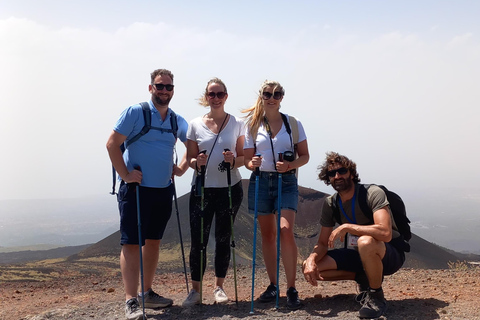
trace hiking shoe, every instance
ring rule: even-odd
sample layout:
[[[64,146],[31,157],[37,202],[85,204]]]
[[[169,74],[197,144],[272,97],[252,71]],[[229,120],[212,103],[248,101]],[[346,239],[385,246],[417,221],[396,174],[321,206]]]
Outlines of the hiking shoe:
[[[287,308],[290,310],[296,310],[300,308],[301,308],[302,305],[298,297],[298,292],[294,287],[290,287],[287,291]]]
[[[200,304],[200,293],[198,292],[194,289],[192,289],[182,304],[183,309],[184,308],[187,308]]]
[[[260,302],[268,302],[272,301],[276,299],[277,291],[276,284],[275,286],[272,282],[260,296],[259,299]]]
[[[357,284],[357,289],[358,293],[355,297],[355,301],[356,301],[363,305],[363,303],[367,295],[367,292],[369,288],[369,282],[365,272],[360,272],[355,274],[355,280]]]
[[[145,308],[155,309],[158,308],[163,308],[171,306],[173,304],[173,300],[159,295],[156,293],[151,289],[149,289],[144,295],[144,304]],[[138,300],[141,306],[143,301],[141,296],[139,294],[138,296]]]
[[[359,317],[362,319],[369,319],[378,318],[383,315],[387,308],[387,304],[382,289],[374,292],[370,289],[367,293],[364,303],[362,307],[359,311]]]
[[[143,313],[140,307],[140,305],[137,299],[138,298],[132,298],[125,302],[125,315],[127,320],[139,320],[143,319]]]
[[[222,287],[217,286],[213,293],[214,293],[214,295],[216,303],[220,304],[228,302],[228,298],[225,292]]]

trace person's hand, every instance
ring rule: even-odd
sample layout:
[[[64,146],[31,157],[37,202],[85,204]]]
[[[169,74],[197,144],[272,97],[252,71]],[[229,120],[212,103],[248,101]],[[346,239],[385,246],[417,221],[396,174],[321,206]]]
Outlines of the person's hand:
[[[127,183],[141,183],[142,179],[143,176],[141,171],[134,169],[128,173],[126,177],[123,177],[123,180]]]
[[[199,169],[203,166],[206,166],[208,157],[206,153],[199,153],[197,156],[197,164],[196,164],[198,169]]]
[[[233,152],[230,151],[230,150],[222,152],[224,156],[224,160],[226,163],[230,163],[230,167],[233,168],[234,164],[234,160],[235,158]]]
[[[328,241],[328,246],[329,248],[333,248],[334,247],[334,243],[336,239],[339,239],[340,242],[343,243],[345,238],[346,233],[347,233],[345,229],[346,224],[342,224],[344,225],[341,225],[332,231]]]
[[[261,165],[262,161],[262,157],[256,155],[252,157],[251,163],[253,168],[251,169],[254,170],[256,169],[254,168],[259,168]]]
[[[290,170],[289,163],[288,161],[278,161],[277,163],[276,161],[276,166],[277,172],[282,173],[286,172]]]
[[[172,179],[174,175],[175,176],[179,176],[179,177],[183,175],[184,173],[185,172],[176,165],[173,166],[172,175]]]
[[[315,262],[315,258],[309,257],[303,262],[302,267],[304,276],[306,281],[310,284],[314,286],[318,286],[318,282],[317,279],[322,279]]]

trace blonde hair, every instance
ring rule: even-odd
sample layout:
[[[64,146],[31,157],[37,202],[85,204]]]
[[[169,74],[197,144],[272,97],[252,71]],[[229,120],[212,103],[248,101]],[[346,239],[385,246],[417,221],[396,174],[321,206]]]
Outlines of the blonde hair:
[[[263,106],[264,101],[262,96],[264,91],[267,87],[273,87],[273,92],[278,91],[279,88],[283,95],[286,93],[284,89],[279,82],[270,80],[265,80],[262,85],[259,91],[258,97],[255,103],[252,107],[243,110],[240,112],[248,114],[244,117],[246,120],[246,126],[248,127],[250,134],[255,140],[260,126],[263,123],[265,114],[264,105]]]
[[[205,86],[205,90],[203,94],[198,100],[200,105],[207,107],[209,106],[207,95],[208,95],[208,89],[209,85],[215,83],[220,85],[223,86],[224,89],[226,94],[228,93],[227,90],[227,88],[224,82],[220,79],[216,77],[214,77],[209,80],[206,87]]]

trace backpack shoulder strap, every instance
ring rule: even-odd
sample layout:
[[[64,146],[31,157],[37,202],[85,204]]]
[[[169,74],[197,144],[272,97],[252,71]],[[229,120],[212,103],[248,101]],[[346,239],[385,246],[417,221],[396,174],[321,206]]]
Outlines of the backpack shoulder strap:
[[[149,132],[151,128],[151,116],[150,107],[148,102],[141,102],[140,104],[142,108],[142,111],[145,124],[144,125],[140,132],[130,139],[125,143],[125,148],[126,148],[130,145],[138,140],[142,136]]]
[[[171,109],[170,108],[171,113],[170,116],[170,120],[173,136],[174,134],[175,139],[177,139],[178,126],[177,117],[176,113]]]
[[[141,102],[140,104],[142,108],[142,111],[145,124],[141,131],[133,137],[127,141],[124,142],[120,147],[122,154],[124,153],[127,147],[136,141],[142,136],[146,134],[150,130],[151,126],[151,118],[150,107],[148,102]],[[113,179],[112,190],[109,194],[115,195],[116,194],[115,189],[116,191],[116,171],[112,164],[112,171]]]
[[[297,120],[295,117],[291,116],[289,116],[289,122],[291,127],[291,131],[293,142],[295,146],[295,149],[299,141],[299,133]]]
[[[368,218],[373,221],[373,213],[372,209],[368,206],[367,199],[367,191],[371,185],[372,184],[360,184],[359,186],[358,193],[357,197],[359,206],[360,206],[361,210],[367,217]]]
[[[339,207],[338,202],[338,193],[335,193],[332,197],[332,208],[334,220],[339,224],[341,224],[341,220]]]
[[[284,124],[286,128],[287,133],[290,135],[292,134],[291,128],[288,120],[286,116],[284,115],[286,114],[280,113]]]

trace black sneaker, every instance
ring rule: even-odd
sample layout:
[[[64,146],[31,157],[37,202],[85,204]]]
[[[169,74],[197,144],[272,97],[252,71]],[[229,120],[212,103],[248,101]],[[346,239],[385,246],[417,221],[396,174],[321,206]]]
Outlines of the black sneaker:
[[[287,308],[290,310],[296,310],[300,308],[301,308],[302,305],[298,297],[298,292],[294,287],[290,287],[287,291]]]
[[[356,272],[355,280],[357,284],[357,290],[358,292],[355,298],[355,301],[360,302],[358,303],[363,304],[364,299],[366,298],[368,289],[369,289],[369,282],[365,272],[358,272],[357,274]]]
[[[384,297],[383,290],[381,289],[374,291],[370,289],[367,293],[364,303],[362,307],[359,311],[359,317],[362,319],[372,319],[381,317],[387,309],[387,303]]]
[[[277,291],[276,285],[272,283],[271,283],[264,292],[260,295],[259,300],[261,302],[270,302],[276,299]]]

